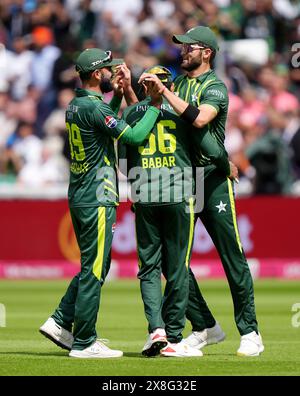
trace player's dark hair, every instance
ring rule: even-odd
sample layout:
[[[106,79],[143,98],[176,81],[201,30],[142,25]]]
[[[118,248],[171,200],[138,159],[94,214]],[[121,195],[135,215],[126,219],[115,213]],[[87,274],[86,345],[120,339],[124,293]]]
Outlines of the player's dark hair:
[[[209,48],[211,51],[211,55],[209,60],[209,64],[211,68],[214,68],[214,62],[216,54],[216,50],[208,46],[207,45],[200,42],[199,41],[199,45],[203,46],[205,48]]]
[[[82,83],[84,83],[90,80],[91,76],[93,72],[94,71],[91,71],[87,72],[83,72],[79,73],[79,76]]]
[[[213,70],[214,66],[214,63],[216,55],[216,50],[215,50],[211,48],[212,51],[209,61],[210,66]]]

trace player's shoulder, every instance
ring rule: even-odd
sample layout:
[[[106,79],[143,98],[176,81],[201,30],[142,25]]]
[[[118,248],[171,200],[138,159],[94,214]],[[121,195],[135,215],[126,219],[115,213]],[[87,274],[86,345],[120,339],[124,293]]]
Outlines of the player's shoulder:
[[[228,90],[224,82],[214,73],[207,81],[207,83],[203,91],[203,95],[212,96],[217,96],[221,99],[226,99],[228,96]]]
[[[218,75],[214,70],[210,78],[211,82],[210,86],[211,85],[213,85],[221,87],[227,90],[226,84],[225,83]]]
[[[115,114],[110,106],[105,102],[101,99],[96,97],[97,98],[90,97],[90,103],[89,105],[92,111],[97,113],[101,113],[105,115],[115,115]]]
[[[173,81],[174,85],[175,85],[175,87],[179,85],[186,77],[186,75],[185,74],[181,74],[181,75],[176,76]]]
[[[136,104],[132,104],[134,105],[131,105],[125,108],[122,113],[122,117],[125,121],[127,117],[135,110],[136,106]]]
[[[131,114],[142,110],[146,111],[149,106],[150,102],[150,99],[148,98],[145,99],[140,101],[136,103],[129,106],[123,110],[123,113],[122,118],[125,119]]]

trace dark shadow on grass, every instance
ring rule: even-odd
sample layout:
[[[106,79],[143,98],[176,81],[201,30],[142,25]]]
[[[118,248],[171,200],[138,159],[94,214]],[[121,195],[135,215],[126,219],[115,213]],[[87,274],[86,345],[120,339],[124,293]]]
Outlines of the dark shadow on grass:
[[[223,358],[228,357],[236,357],[238,356],[234,353],[219,353],[217,352],[213,353],[209,352],[211,353],[205,353],[205,351],[203,357],[225,357]]]
[[[139,352],[124,352],[123,356],[125,357],[136,358],[144,358],[144,356]]]

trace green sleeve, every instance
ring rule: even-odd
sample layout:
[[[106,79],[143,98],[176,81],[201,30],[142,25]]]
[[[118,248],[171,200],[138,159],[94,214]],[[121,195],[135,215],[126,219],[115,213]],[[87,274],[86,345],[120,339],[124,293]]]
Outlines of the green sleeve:
[[[204,155],[210,158],[212,162],[216,165],[219,170],[227,176],[231,175],[230,174],[230,166],[227,153],[225,149],[220,146],[214,137],[213,137],[208,128],[202,129],[201,130],[201,150]]]
[[[117,138],[123,143],[134,145],[138,145],[142,144],[155,125],[157,118],[160,112],[156,107],[150,106],[145,114],[141,120],[133,127],[128,126],[124,129],[122,134]]]
[[[127,148],[126,144],[122,143],[124,142],[118,141],[118,158],[121,159],[126,159],[127,157]]]
[[[119,111],[121,106],[122,98],[118,97],[119,96],[114,95],[111,100],[109,104],[109,105],[116,115]]]
[[[217,113],[219,112],[221,108],[225,108],[224,109],[228,107],[228,94],[226,86],[221,81],[217,81],[212,83],[207,86],[199,99],[198,105],[207,104],[208,104],[212,106],[216,109]]]

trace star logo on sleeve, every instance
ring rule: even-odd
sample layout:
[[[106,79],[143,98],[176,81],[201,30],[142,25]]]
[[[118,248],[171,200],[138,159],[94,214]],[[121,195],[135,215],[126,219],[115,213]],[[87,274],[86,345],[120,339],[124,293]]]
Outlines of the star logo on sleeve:
[[[221,200],[219,204],[220,205],[216,205],[216,208],[218,208],[218,213],[222,212],[222,211],[226,212],[226,208],[227,204],[226,203],[224,204]]]

